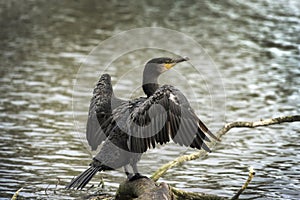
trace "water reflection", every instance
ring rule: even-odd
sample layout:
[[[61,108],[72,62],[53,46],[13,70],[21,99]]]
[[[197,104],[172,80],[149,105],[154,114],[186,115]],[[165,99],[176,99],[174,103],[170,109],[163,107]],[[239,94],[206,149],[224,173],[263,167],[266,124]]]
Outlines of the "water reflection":
[[[63,186],[75,175],[86,168],[91,156],[82,143],[74,124],[72,104],[73,87],[77,71],[85,56],[101,41],[123,30],[139,27],[152,26],[160,26],[184,32],[191,36],[200,43],[211,56],[219,68],[223,78],[227,96],[227,106],[226,121],[247,120],[296,114],[300,111],[299,91],[300,79],[299,34],[300,30],[299,19],[299,1],[271,1],[267,0],[255,2],[231,1],[214,3],[209,1],[165,1],[158,4],[154,2],[136,2],[132,5],[125,2],[111,1],[58,1],[53,4],[45,1],[35,1],[21,2],[12,0],[0,2],[1,45],[0,54],[0,91],[1,95],[0,106],[0,149],[0,182],[1,198],[10,198],[20,187],[24,188],[20,194],[21,198],[67,199],[88,195],[86,191],[63,191]],[[248,166],[253,165],[258,174],[242,197],[249,199],[299,199],[299,163],[300,147],[298,143],[299,137],[299,123],[294,123],[262,128],[233,130],[225,136],[222,142],[214,148],[213,153],[203,159],[190,162],[180,168],[172,169],[162,180],[189,191],[204,192],[228,196],[232,196],[244,182]],[[147,152],[140,163],[141,171],[147,171],[149,175],[158,167],[157,163],[164,163],[187,151],[173,144]],[[197,97],[190,97],[192,102],[200,102],[200,107],[196,111],[209,121],[210,113],[206,113],[205,104],[208,100],[203,92],[205,87],[197,81],[197,76],[185,66],[179,71],[185,74]],[[99,173],[92,183],[96,185],[101,176],[106,182],[106,187],[103,192],[112,194],[124,177],[121,171]],[[146,61],[137,56],[128,59],[118,67],[117,62],[109,71],[113,76],[114,83],[128,70],[141,65]],[[134,73],[138,77],[122,82],[123,87],[118,88],[118,95],[126,97],[129,88],[136,88],[140,78],[139,73]],[[90,95],[93,86],[88,84],[86,90],[78,95]],[[93,71],[84,75],[87,79],[96,75]],[[87,112],[75,113],[84,120]],[[151,53],[142,52],[143,58],[152,57]],[[58,176],[60,181],[54,193]],[[98,64],[96,59],[88,61]],[[208,124],[213,127],[213,121]]]

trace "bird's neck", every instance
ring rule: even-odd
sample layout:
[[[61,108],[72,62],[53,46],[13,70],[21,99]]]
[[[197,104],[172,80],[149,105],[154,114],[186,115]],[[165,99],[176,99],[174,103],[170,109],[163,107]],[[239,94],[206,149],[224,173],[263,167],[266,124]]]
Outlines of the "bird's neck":
[[[143,90],[144,92],[147,96],[148,97],[152,96],[154,93],[159,87],[160,86],[156,83],[146,83],[148,84],[143,84]]]
[[[154,93],[159,87],[158,80],[157,82],[158,77],[150,74],[148,74],[144,72],[143,77],[143,85],[142,87],[144,92],[147,96],[148,97],[152,96]]]

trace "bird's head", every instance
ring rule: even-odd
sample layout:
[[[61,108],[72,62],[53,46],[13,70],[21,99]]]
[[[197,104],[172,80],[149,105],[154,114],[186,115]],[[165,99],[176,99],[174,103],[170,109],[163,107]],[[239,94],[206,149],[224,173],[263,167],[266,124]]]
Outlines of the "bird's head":
[[[176,65],[178,63],[189,60],[189,58],[188,57],[172,58],[165,57],[161,57],[159,58],[154,58],[147,62],[144,73],[151,74],[158,76],[164,72],[170,69]]]
[[[149,97],[154,93],[159,86],[158,83],[158,78],[161,74],[175,66],[177,64],[181,62],[189,60],[189,58],[187,57],[182,57],[173,59],[171,58],[166,57],[162,57],[160,58],[156,58],[149,60],[145,66],[143,74],[143,89],[146,95]]]

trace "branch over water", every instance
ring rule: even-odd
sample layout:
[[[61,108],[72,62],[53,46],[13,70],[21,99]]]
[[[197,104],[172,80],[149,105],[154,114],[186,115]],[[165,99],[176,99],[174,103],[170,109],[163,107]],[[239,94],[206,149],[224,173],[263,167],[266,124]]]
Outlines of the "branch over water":
[[[262,120],[253,122],[243,121],[238,121],[225,124],[216,134],[218,138],[220,138],[224,135],[231,129],[236,127],[237,128],[245,127],[248,128],[253,128],[261,126],[267,126],[275,124],[278,124],[286,122],[291,122],[300,121],[300,115],[295,115],[291,116],[285,116],[281,117]],[[200,157],[204,156],[208,153],[207,152],[203,150],[187,155],[184,155],[177,158],[160,167],[151,177],[154,181],[156,181],[161,177],[170,169],[174,167],[182,164],[187,161],[198,159]],[[217,143],[212,141],[209,145],[209,147],[213,146]]]

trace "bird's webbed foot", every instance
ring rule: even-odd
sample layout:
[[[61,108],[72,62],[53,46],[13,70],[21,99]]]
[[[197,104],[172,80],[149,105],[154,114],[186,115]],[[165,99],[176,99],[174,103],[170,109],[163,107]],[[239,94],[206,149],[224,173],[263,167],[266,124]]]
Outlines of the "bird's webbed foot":
[[[138,179],[145,178],[150,179],[146,176],[144,176],[139,173],[134,174],[132,177],[132,173],[130,177],[127,175],[129,181],[133,181]]]

